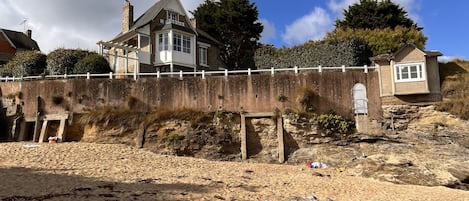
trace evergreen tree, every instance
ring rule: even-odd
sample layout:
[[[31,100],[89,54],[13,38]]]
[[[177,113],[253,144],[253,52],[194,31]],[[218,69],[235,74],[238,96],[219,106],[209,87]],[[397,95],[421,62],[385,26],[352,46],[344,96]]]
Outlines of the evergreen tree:
[[[361,1],[350,6],[343,12],[344,18],[343,20],[336,20],[336,28],[368,29],[380,29],[389,28],[393,29],[398,26],[410,28],[413,27],[417,27],[417,25],[408,17],[408,13],[401,7],[390,0],[359,0]]]
[[[256,5],[248,0],[224,0],[216,1],[207,0],[197,8],[193,13],[197,21],[198,28],[208,33],[220,42],[219,46],[220,52],[220,59],[225,66],[230,70],[237,69],[255,68],[254,59],[254,54],[257,47],[258,41],[263,30],[263,27],[258,20],[258,11]]]

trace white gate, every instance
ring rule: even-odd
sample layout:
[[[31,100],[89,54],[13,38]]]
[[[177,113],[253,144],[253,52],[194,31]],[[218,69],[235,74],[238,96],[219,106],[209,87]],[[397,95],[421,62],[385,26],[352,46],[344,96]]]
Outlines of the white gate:
[[[361,84],[362,83],[359,83],[355,84],[352,90],[353,100],[353,104],[354,114],[368,114],[368,102],[366,89],[365,85]]]

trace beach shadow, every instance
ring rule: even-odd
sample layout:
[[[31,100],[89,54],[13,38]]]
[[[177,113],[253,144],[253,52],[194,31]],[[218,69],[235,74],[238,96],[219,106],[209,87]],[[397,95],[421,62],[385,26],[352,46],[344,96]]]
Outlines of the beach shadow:
[[[213,186],[209,186],[186,183],[171,183],[158,178],[151,178],[139,180],[132,183],[125,183],[102,181],[98,179],[74,175],[57,174],[47,173],[40,169],[16,168],[0,168],[0,197],[0,201],[21,200],[28,201],[39,200],[43,201],[50,200],[166,200],[170,201],[175,200],[189,200],[201,198],[203,193],[209,192]],[[64,170],[46,170],[48,171],[59,172]]]

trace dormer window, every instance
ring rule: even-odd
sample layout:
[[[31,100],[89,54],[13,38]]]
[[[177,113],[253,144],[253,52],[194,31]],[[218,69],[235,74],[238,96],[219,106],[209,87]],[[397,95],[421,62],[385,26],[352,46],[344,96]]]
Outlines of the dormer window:
[[[179,20],[180,18],[180,14],[176,12],[168,10],[167,11],[167,17],[166,24],[178,24],[176,25],[184,26],[184,23]]]

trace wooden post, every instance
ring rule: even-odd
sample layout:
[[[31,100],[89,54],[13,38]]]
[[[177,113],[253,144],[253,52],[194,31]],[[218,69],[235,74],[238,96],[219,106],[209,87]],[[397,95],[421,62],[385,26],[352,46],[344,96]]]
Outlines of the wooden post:
[[[48,120],[46,119],[44,119],[42,126],[40,135],[39,139],[39,143],[43,143],[45,140],[47,133]]]
[[[284,163],[285,161],[284,142],[284,138],[283,125],[283,120],[282,116],[278,116],[280,117],[277,117],[277,129],[278,145],[279,161],[280,163]]]
[[[68,120],[64,119],[62,119],[61,118],[60,123],[59,129],[57,133],[58,142],[63,142],[65,141],[65,137],[66,121]]]
[[[34,131],[33,138],[33,142],[37,142],[38,141],[40,125],[39,126],[40,120],[40,96],[37,96],[36,105],[36,115]]]
[[[242,160],[246,160],[247,158],[247,146],[246,123],[246,118],[244,114],[241,114],[241,132],[240,136],[241,140],[241,152]]]

